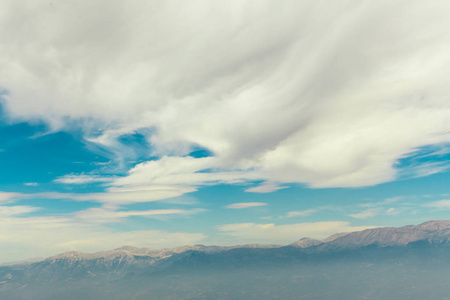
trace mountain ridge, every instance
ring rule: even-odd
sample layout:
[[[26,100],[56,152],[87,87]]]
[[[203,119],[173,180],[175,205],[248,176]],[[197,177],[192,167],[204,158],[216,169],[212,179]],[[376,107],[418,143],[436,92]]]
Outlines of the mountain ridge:
[[[317,251],[334,250],[348,248],[354,248],[376,244],[383,247],[398,245],[406,245],[409,243],[421,240],[427,240],[431,242],[450,242],[450,220],[431,220],[417,225],[409,225],[398,227],[379,227],[360,231],[335,233],[324,239],[320,240],[304,237],[287,245],[290,246]],[[56,260],[68,260],[73,261],[103,259],[109,260],[118,259],[132,259],[135,257],[145,257],[154,259],[154,261],[166,258],[189,251],[196,251],[208,253],[212,253],[226,251],[239,248],[281,248],[285,245],[265,244],[249,244],[229,246],[205,245],[197,244],[195,245],[187,245],[171,248],[166,248],[156,249],[126,245],[110,250],[87,253],[79,251],[67,251],[47,258],[24,260],[16,263],[22,265],[31,264],[44,261],[49,262]],[[10,266],[16,264],[13,262],[0,265],[1,266]]]
[[[439,291],[434,299],[442,299],[441,295],[450,294],[450,286],[440,284],[439,278],[447,278],[450,267],[450,221],[431,221],[420,224],[397,227],[386,227],[333,235],[321,241],[305,238],[286,246],[274,245],[211,246],[199,245],[185,246],[167,249],[154,249],[125,246],[111,250],[91,253],[70,250],[34,263],[0,266],[0,298],[21,300],[76,299],[150,299],[215,299],[218,289],[230,295],[227,299],[268,299],[285,294],[285,299],[298,299],[299,294],[309,290],[309,295],[323,295],[314,299],[330,299],[330,294],[335,299],[361,299],[361,279],[367,290],[366,299],[377,299],[372,296],[382,290],[372,283],[374,278],[388,289],[396,278],[406,278],[401,282],[406,288],[398,290],[399,299],[422,299],[431,292]],[[341,284],[353,285],[357,292],[352,297],[341,293]],[[336,283],[335,288],[329,286],[331,276]],[[273,290],[274,281],[281,288]],[[417,292],[417,286],[421,287],[421,294]],[[321,288],[314,288],[319,281]],[[414,288],[414,293],[407,292]]]

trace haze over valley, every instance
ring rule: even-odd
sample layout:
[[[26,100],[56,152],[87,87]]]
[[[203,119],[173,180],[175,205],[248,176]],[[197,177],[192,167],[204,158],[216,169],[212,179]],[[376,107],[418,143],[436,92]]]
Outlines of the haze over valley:
[[[303,238],[289,245],[246,245],[226,247],[197,245],[158,250],[126,246],[113,250],[94,253],[67,252],[35,262],[27,262],[0,267],[0,297],[7,299],[93,299],[268,299],[276,298],[291,299],[446,299],[450,291],[450,284],[446,279],[450,274],[450,221],[431,221],[419,225],[396,228],[380,228],[333,235],[321,241]]]

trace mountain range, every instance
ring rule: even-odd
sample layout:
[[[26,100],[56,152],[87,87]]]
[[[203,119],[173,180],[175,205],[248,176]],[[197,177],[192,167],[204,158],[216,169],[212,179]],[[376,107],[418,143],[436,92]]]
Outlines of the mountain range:
[[[357,232],[335,234],[323,240],[304,238],[285,246],[277,245],[208,246],[202,245],[186,246],[168,249],[154,249],[126,246],[113,250],[94,253],[85,253],[74,251],[66,252],[44,259],[0,266],[0,299],[184,299],[380,299],[450,299],[450,221],[431,221],[414,226],[375,228]]]

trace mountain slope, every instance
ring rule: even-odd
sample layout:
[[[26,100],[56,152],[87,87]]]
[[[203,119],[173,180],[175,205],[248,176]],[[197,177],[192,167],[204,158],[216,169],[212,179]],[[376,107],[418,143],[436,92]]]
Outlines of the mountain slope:
[[[450,221],[430,221],[416,226],[410,225],[397,228],[391,227],[369,229],[362,231],[349,233],[325,243],[324,243],[319,247],[328,249],[333,248],[353,248],[375,244],[384,247],[398,245],[406,245],[409,243],[424,240],[434,243],[450,242]]]
[[[126,246],[113,250],[94,253],[66,252],[35,263],[0,267],[0,299],[101,299],[215,299],[219,293],[222,299],[299,299],[303,296],[307,299],[376,299],[380,298],[413,299],[441,299],[450,292],[450,221],[431,221],[415,226],[379,228],[350,233],[336,234],[327,239],[321,241],[304,238],[287,246],[265,245],[248,245],[227,247],[198,245],[158,250]]]
[[[424,240],[434,243],[445,243],[450,241],[450,220],[437,221],[435,220],[416,225],[409,225],[401,227],[388,227],[369,229],[361,231],[345,233],[336,233],[321,241],[305,238],[299,240],[289,245],[304,248],[314,247],[314,251],[325,250],[333,250],[362,247],[370,245],[377,245],[382,247],[406,245],[413,242]]]

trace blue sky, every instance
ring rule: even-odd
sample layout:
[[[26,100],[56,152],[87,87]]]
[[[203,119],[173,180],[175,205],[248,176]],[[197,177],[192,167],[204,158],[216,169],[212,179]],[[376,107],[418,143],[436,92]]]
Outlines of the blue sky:
[[[0,262],[49,255],[69,250],[98,251],[129,245],[158,248],[200,243],[221,245],[255,243],[286,244],[306,236],[320,239],[337,232],[360,230],[377,226],[400,226],[435,219],[447,219],[450,208],[448,184],[450,177],[450,109],[448,77],[450,45],[445,1],[403,3],[399,1],[321,3],[316,1],[288,1],[282,6],[263,0],[256,6],[240,1],[215,4],[200,1],[182,6],[175,2],[141,2],[105,5],[102,1],[72,1],[50,4],[44,1],[28,1],[19,7],[11,0],[0,5],[0,55]]]

